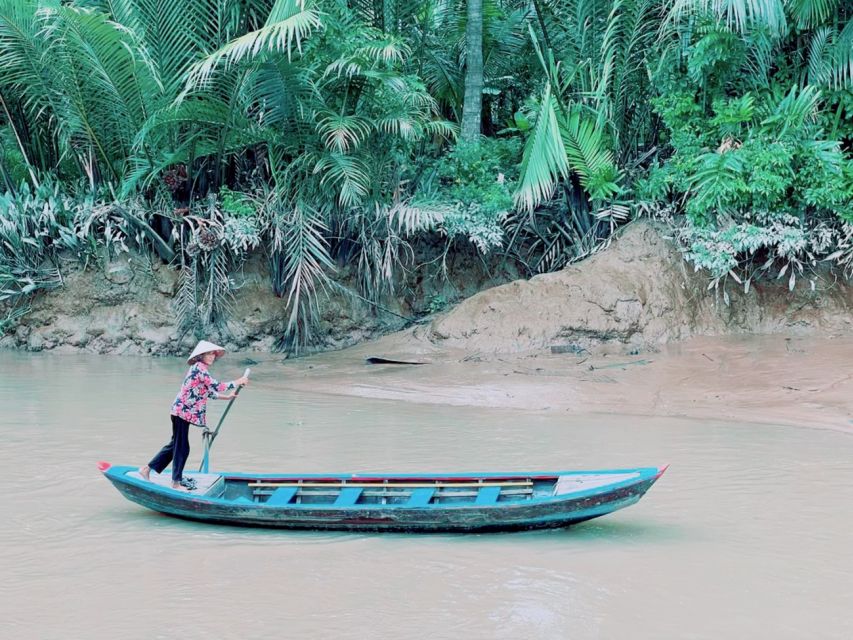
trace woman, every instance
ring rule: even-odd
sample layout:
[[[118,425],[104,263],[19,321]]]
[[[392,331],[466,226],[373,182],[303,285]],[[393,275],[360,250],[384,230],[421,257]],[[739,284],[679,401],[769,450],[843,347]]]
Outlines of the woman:
[[[226,383],[220,383],[211,376],[208,370],[215,360],[225,354],[225,349],[203,339],[198,344],[186,362],[191,366],[171,409],[172,439],[154,457],[147,465],[139,469],[139,473],[145,480],[149,480],[151,469],[160,474],[172,461],[172,489],[183,491],[195,489],[195,482],[190,479],[184,479],[182,474],[190,451],[188,435],[190,423],[202,427],[206,427],[206,406],[208,398],[228,400],[237,394],[223,394],[249,383],[245,376]]]

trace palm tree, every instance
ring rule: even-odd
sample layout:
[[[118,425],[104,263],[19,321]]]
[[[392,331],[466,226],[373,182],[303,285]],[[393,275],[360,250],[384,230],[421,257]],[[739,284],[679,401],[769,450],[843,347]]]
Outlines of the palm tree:
[[[401,39],[356,20],[353,12],[338,2],[325,5],[322,17],[315,2],[280,0],[274,7],[266,24],[213,52],[190,70],[185,90],[174,110],[182,112],[182,118],[210,106],[218,108],[223,94],[234,99],[228,111],[233,130],[243,136],[254,131],[268,152],[271,189],[265,205],[273,222],[272,261],[275,291],[287,298],[290,311],[287,338],[299,342],[316,316],[316,295],[332,266],[331,251],[336,245],[356,246],[364,294],[374,298],[393,276],[393,264],[387,263],[396,235],[376,245],[379,228],[387,232],[388,207],[395,204],[400,187],[398,166],[421,138],[453,136],[455,128],[438,117],[438,106],[416,77],[406,73],[412,49]],[[237,140],[234,149],[245,147],[246,141]]]
[[[465,39],[465,67],[464,98],[461,128],[461,138],[465,141],[475,140],[480,136],[481,130],[482,97],[483,83],[483,11],[482,0],[467,0],[466,5],[467,9]]]

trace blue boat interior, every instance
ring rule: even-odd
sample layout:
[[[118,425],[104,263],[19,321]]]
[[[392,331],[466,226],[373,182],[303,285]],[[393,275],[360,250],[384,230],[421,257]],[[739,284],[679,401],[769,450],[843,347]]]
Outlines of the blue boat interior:
[[[203,494],[231,501],[281,507],[291,505],[310,505],[340,507],[353,507],[365,505],[388,505],[406,508],[423,508],[435,505],[460,505],[469,504],[482,506],[530,501],[534,499],[568,495],[629,480],[639,479],[641,475],[637,470],[623,473],[598,473],[524,477],[430,478],[426,477],[378,478],[335,477],[329,478],[303,477],[262,478],[242,476],[220,476]]]
[[[535,481],[529,478],[469,481],[433,481],[422,479],[399,481],[335,481],[243,479],[227,478],[226,482],[207,494],[231,500],[244,498],[257,504],[274,506],[299,505],[328,505],[336,507],[349,507],[365,505],[391,505],[402,507],[421,508],[439,504],[443,505],[472,503],[479,505],[525,501],[535,497],[553,495],[556,478]]]
[[[401,508],[428,508],[434,506],[484,506],[520,503],[543,498],[568,497],[593,489],[614,486],[624,482],[630,483],[642,479],[648,470],[634,469],[622,471],[592,472],[563,472],[558,475],[445,477],[415,476],[388,477],[340,476],[254,476],[246,474],[188,473],[196,482],[198,489],[189,495],[219,499],[236,504],[281,507],[299,505],[341,508],[386,505]],[[168,487],[170,475],[166,472],[150,479],[153,483]],[[141,479],[135,469],[126,469],[127,476]]]

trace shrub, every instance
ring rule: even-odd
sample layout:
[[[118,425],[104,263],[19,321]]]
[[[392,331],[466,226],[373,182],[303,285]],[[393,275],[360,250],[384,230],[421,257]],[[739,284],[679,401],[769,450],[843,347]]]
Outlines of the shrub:
[[[485,253],[502,246],[504,234],[502,223],[513,207],[512,194],[518,175],[517,163],[521,152],[520,142],[515,139],[484,139],[471,143],[460,142],[452,151],[432,163],[430,174],[433,181],[422,186],[416,202],[425,207],[431,205],[442,210],[444,219],[442,229],[450,239],[464,237],[474,244],[480,252]]]
[[[747,282],[765,275],[788,275],[791,289],[795,284],[797,275],[837,250],[847,224],[853,220],[853,162],[843,154],[839,143],[828,138],[824,119],[818,116],[822,104],[819,91],[810,87],[783,91],[778,85],[760,97],[748,93],[734,97],[717,98],[708,114],[702,109],[695,94],[684,88],[657,100],[655,106],[667,128],[672,155],[663,162],[653,165],[637,186],[638,199],[685,214],[686,220],[680,234],[686,258],[699,268],[708,270],[715,285],[729,275]]]

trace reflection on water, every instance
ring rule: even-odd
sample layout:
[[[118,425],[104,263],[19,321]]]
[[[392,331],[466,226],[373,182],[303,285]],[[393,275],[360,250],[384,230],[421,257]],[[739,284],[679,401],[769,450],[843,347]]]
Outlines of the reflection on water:
[[[669,471],[635,507],[567,530],[483,535],[362,535],[242,529],[189,523],[149,512],[123,499],[96,471],[97,460],[140,465],[169,437],[168,408],[184,370],[179,360],[17,354],[0,352],[0,465],[6,471],[0,532],[0,637],[31,638],[253,638],[268,637],[389,638],[759,638],[847,638],[853,631],[848,611],[853,594],[853,562],[847,545],[853,522],[853,437],[834,432],[766,426],[448,407],[281,393],[262,383],[242,394],[231,412],[213,451],[213,468],[269,472],[500,471],[672,464]],[[239,375],[242,367],[226,359],[214,368],[221,378]],[[195,432],[190,466],[199,464],[200,440]],[[213,404],[212,421],[226,405]]]

